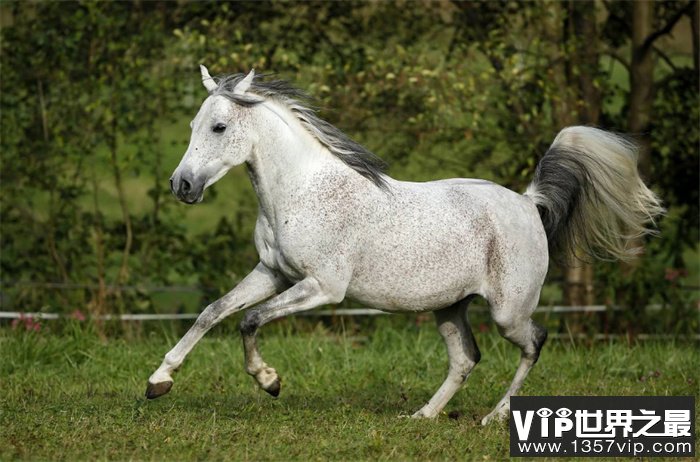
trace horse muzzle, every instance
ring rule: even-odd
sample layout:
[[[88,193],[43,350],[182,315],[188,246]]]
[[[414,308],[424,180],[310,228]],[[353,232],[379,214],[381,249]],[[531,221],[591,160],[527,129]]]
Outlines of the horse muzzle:
[[[202,201],[205,182],[203,178],[198,178],[190,172],[175,172],[173,176],[170,179],[170,184],[171,192],[181,201],[188,204],[194,204]]]

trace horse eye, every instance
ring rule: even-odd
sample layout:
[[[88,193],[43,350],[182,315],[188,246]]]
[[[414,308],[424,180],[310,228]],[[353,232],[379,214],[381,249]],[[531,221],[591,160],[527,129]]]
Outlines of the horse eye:
[[[226,125],[222,123],[218,123],[212,127],[212,131],[216,133],[222,133],[225,131],[226,127]]]

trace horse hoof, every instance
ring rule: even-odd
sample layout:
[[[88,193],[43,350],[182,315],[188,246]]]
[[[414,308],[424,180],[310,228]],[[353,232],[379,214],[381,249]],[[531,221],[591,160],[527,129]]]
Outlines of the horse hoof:
[[[147,399],[154,399],[168,393],[172,387],[173,383],[172,381],[167,381],[154,384],[149,382],[147,388],[145,395]]]
[[[281,382],[279,378],[276,378],[272,384],[266,388],[263,389],[272,396],[274,397],[278,397],[280,393],[281,386]]]

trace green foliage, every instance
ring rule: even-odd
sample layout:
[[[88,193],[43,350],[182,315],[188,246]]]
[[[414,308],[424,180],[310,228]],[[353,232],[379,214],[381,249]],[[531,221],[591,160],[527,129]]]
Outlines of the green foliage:
[[[698,93],[698,77],[696,72],[690,68],[683,68],[670,75],[658,86],[654,109],[655,115],[652,132],[652,144],[655,154],[655,181],[663,191],[666,203],[678,206],[681,211],[680,221],[677,228],[675,256],[678,261],[684,245],[695,245],[700,238],[698,234],[700,211],[697,206],[700,202],[699,190],[700,180],[700,158],[697,153],[700,142],[700,101]],[[678,114],[683,114],[684,121],[679,124]],[[675,260],[676,265],[683,264]]]
[[[601,125],[624,132],[629,87],[621,83],[628,75],[605,59],[585,61],[586,39],[571,32],[564,41],[554,32],[567,30],[575,11],[558,3],[484,2],[435,2],[416,8],[409,2],[216,2],[83,2],[65,3],[3,2],[0,98],[2,224],[0,261],[4,309],[67,311],[87,306],[94,311],[156,309],[155,297],[143,288],[152,285],[198,285],[208,297],[228,291],[257,261],[251,238],[257,205],[244,173],[234,171],[208,192],[205,204],[190,210],[170,197],[167,178],[186,149],[187,123],[204,99],[196,65],[206,63],[214,75],[254,69],[290,80],[316,97],[322,116],[391,163],[391,175],[404,180],[425,180],[455,176],[486,178],[521,191],[529,181],[537,161],[560,127],[562,97],[572,99],[567,116],[579,116],[590,104],[576,86],[581,75],[590,75],[593,86],[602,94]],[[670,290],[659,277],[668,268],[681,268],[686,247],[697,241],[698,73],[680,64],[658,84],[652,140],[653,184],[678,219],[666,228],[658,247],[672,253],[655,256],[643,277],[643,298],[662,299]],[[629,40],[628,19],[630,4],[612,2],[600,30],[601,49],[623,50]],[[600,295],[614,299],[625,286],[618,268],[605,266],[599,278],[613,292]],[[91,285],[91,289],[70,291],[46,290],[25,284],[37,282]],[[658,7],[660,25],[686,6],[682,1]],[[553,70],[561,65],[566,78],[564,87]],[[113,291],[115,285],[136,286],[134,290]]]

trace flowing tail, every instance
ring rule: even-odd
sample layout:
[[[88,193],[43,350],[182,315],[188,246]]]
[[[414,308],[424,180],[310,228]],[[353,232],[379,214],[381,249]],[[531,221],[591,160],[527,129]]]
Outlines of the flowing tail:
[[[658,197],[645,186],[637,171],[637,148],[635,144],[620,136],[595,128],[579,126],[563,128],[537,166],[534,179],[525,192],[536,204],[548,238],[550,255],[566,259],[591,257],[607,260],[615,259],[630,260],[640,253],[641,249],[635,246],[643,235],[657,233],[645,225],[655,223],[655,218],[665,212]]]

